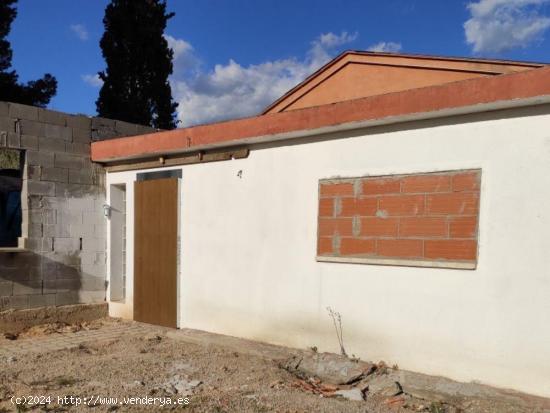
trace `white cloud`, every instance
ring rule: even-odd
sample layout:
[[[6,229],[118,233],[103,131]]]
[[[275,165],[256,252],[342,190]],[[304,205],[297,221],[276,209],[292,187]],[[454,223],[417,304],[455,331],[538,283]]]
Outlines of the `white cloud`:
[[[464,24],[466,40],[471,46],[474,53],[498,53],[517,48],[523,48],[535,41],[542,39],[542,35],[550,26],[550,17],[543,14],[541,6],[550,2],[550,0],[481,0],[467,4],[471,17]]]
[[[377,43],[370,46],[368,48],[369,51],[378,52],[399,52],[403,49],[401,43],[391,42],[386,42],[382,41],[382,42]]]
[[[99,76],[98,74],[90,75],[92,74],[84,74],[86,75],[81,75],[82,80],[89,85],[93,87],[100,87],[103,85],[103,81]]]
[[[174,73],[179,76],[188,75],[193,75],[200,67],[200,60],[195,55],[193,46],[188,42],[182,39],[177,39],[169,35],[164,35],[169,47],[173,50],[173,59]]]
[[[89,34],[85,26],[81,24],[73,24],[69,26],[71,27],[70,28],[74,33],[80,40],[84,41],[88,40],[89,36]]]
[[[332,33],[322,34],[312,42],[310,48],[305,57],[274,60],[252,65],[244,66],[232,59],[226,64],[218,64],[210,71],[201,71],[200,60],[194,55],[192,46],[186,41],[168,36],[166,38],[170,46],[174,51],[174,74],[171,81],[174,98],[179,103],[178,118],[184,126],[255,115],[332,58],[340,47],[354,41],[358,34],[343,32],[339,35]]]

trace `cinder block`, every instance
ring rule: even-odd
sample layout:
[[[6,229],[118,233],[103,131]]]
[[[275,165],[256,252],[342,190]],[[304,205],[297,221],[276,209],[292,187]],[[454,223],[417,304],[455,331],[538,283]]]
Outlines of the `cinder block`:
[[[23,295],[21,296],[2,297],[0,300],[0,311],[11,309],[24,309],[28,308],[29,304],[29,295]]]
[[[44,205],[44,201],[42,200],[46,198],[39,195],[32,195],[27,197],[28,203],[28,208],[31,209],[41,209]],[[34,178],[37,179],[39,178]]]
[[[73,141],[75,142],[86,143],[90,143],[91,141],[92,134],[90,129],[73,129]]]
[[[41,239],[41,235],[42,237],[41,231],[36,231],[33,227],[32,230],[34,233],[34,238],[25,238],[24,244],[26,249],[31,250],[38,253],[41,252],[41,245],[42,247]],[[41,224],[32,224],[38,227],[39,229],[41,228]],[[31,229],[29,229],[29,233],[31,233]]]
[[[25,268],[23,264],[22,266],[17,268],[11,267],[7,267],[1,266],[0,268],[1,272],[0,279],[4,281],[15,281],[27,278],[25,272]]]
[[[105,265],[106,263],[106,253],[104,252],[100,252],[88,251],[82,250],[80,256],[82,265]]]
[[[42,224],[40,223],[32,223],[28,225],[28,248],[37,251],[42,251],[41,240],[40,245],[39,247],[37,243],[39,239],[40,241],[43,235]],[[32,247],[34,244],[35,248]]]
[[[0,102],[0,116],[8,116],[9,112],[9,104],[6,102]]]
[[[64,139],[58,138],[41,138],[38,143],[39,149],[41,151],[58,152],[62,152],[62,153],[66,151],[66,145],[68,144]]]
[[[46,195],[51,196],[55,195],[55,184],[52,182],[40,181],[32,180],[28,180],[27,185],[28,195]]]
[[[31,165],[27,167],[27,179],[40,181],[41,171],[41,166]]]
[[[136,130],[137,135],[153,133],[156,132],[161,130],[149,126],[141,125],[136,125],[137,132]]]
[[[52,124],[60,126],[67,126],[67,120],[68,115],[64,113],[46,109],[38,109],[38,120],[45,123]]]
[[[13,281],[0,281],[0,296],[12,296],[13,294]]]
[[[7,138],[7,146],[11,148],[20,148],[21,146],[21,138],[19,134],[15,133],[8,133]]]
[[[60,197],[71,198],[76,198],[89,196],[91,197],[95,197],[103,195],[104,188],[99,187],[91,185],[75,184],[56,183],[56,196]]]
[[[82,269],[82,273],[83,277],[89,276],[96,277],[105,278],[107,273],[105,264],[90,264],[82,263],[81,267]]]
[[[106,249],[106,240],[104,239],[93,238],[87,237],[83,237],[83,248],[82,246],[83,251],[94,252],[104,252]]]
[[[79,301],[82,303],[98,303],[103,302],[105,301],[106,293],[105,291],[80,291],[79,294]]]
[[[66,141],[72,141],[72,128],[61,126],[48,124],[44,124],[44,133],[46,138],[62,139]]]
[[[43,181],[64,182],[68,182],[69,176],[69,170],[65,168],[61,168],[53,167],[55,168],[47,167],[42,168],[41,179]]]
[[[66,146],[66,152],[68,153],[82,155],[90,156],[91,152],[89,143],[79,142],[75,142],[71,143],[67,143]]]
[[[98,129],[106,127],[115,129],[116,120],[100,117],[93,117],[91,120],[91,128],[94,129]]]
[[[57,223],[64,226],[77,225],[83,225],[83,213],[79,210],[65,208],[61,208],[57,210]]]
[[[71,183],[84,184],[90,185],[93,183],[92,170],[91,168],[84,168],[80,170],[70,169],[69,172],[69,182]]]
[[[29,149],[38,150],[39,148],[38,137],[30,135],[21,135],[20,141],[20,145],[22,149]]]
[[[28,165],[33,165],[50,167],[54,167],[54,153],[46,152],[41,152],[33,150],[27,150],[26,153],[26,158]]]
[[[42,208],[43,209],[37,209],[29,210],[29,224],[33,224],[38,223],[51,225],[56,223],[56,211],[54,210]]]
[[[123,136],[133,136],[137,134],[137,125],[135,124],[130,123],[122,121],[116,120],[115,123],[115,130],[118,135]]]
[[[13,296],[22,295],[42,294],[42,280],[27,280],[21,283],[14,281],[13,288]]]
[[[15,131],[15,120],[11,118],[7,117],[0,117],[0,131],[6,132],[9,133],[14,133]]]
[[[56,295],[54,294],[45,294],[41,295],[31,295],[29,298],[29,308],[45,307],[50,306],[55,306],[56,302]]]
[[[81,280],[79,279],[74,278],[70,279],[58,279],[60,278],[56,279],[56,286],[57,292],[72,291],[78,291],[81,287]]]
[[[43,294],[55,294],[57,291],[55,275],[55,273],[53,277],[44,278],[43,281]]]
[[[42,252],[44,244],[42,236],[41,225],[39,224],[35,224],[33,225],[38,225],[40,229],[40,233],[33,231],[35,233],[31,235],[29,233],[30,238],[27,238],[26,243],[26,247],[31,250],[35,252]]]
[[[89,211],[84,211],[83,214],[83,222],[100,225],[106,224],[106,219],[103,213],[103,212],[102,208],[101,210]]]
[[[50,260],[45,260],[42,266],[42,274],[44,279],[80,279],[80,271],[78,268],[74,267],[58,262]]]
[[[55,155],[54,166],[57,167],[62,168],[81,169],[84,165],[84,157],[80,156],[63,153],[56,153]]]
[[[30,135],[41,137],[45,136],[46,128],[46,124],[35,121],[22,119],[19,122],[20,133]],[[16,126],[16,132],[17,130],[17,124]]]
[[[56,294],[56,306],[64,305],[77,304],[80,302],[79,299],[79,295],[77,291],[71,291],[67,292],[60,292]]]
[[[77,253],[71,254],[52,252],[47,252],[43,253],[44,262],[54,262],[58,264],[56,265],[62,266],[62,265],[79,269],[81,264],[81,253],[80,251]]]
[[[93,237],[95,233],[95,226],[93,223],[83,222],[85,223],[76,224],[72,224],[71,223],[69,232],[71,237],[78,238],[89,237]]]
[[[9,103],[9,116],[13,118],[21,119],[34,120],[38,120],[38,108],[33,106],[24,105],[15,103]]]
[[[88,274],[83,274],[81,281],[81,288],[80,286],[81,291],[98,291],[105,292],[105,273],[101,276],[91,276]]]
[[[43,233],[44,237],[49,237],[54,238],[53,244],[55,249],[55,245],[57,244],[58,238],[66,238],[70,236],[69,229],[69,225],[57,224],[43,224]]]
[[[67,126],[76,129],[81,129],[90,131],[91,127],[91,118],[84,115],[69,115],[66,119]]]
[[[69,238],[57,237],[54,241],[54,251],[58,253],[64,253],[71,254],[76,252],[80,250],[80,242],[78,238]]]
[[[95,238],[99,238],[106,239],[107,237],[107,222],[105,219],[100,223],[96,223],[94,227],[94,236]]]

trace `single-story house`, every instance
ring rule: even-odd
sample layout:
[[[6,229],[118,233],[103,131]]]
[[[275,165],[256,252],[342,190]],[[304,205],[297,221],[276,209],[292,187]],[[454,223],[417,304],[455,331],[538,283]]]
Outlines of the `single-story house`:
[[[106,167],[108,231],[108,298],[110,315],[173,327],[198,329],[297,347],[315,346],[322,351],[339,351],[339,345],[327,307],[341,315],[346,352],[368,360],[382,360],[406,369],[468,381],[473,380],[550,397],[550,81],[550,67],[535,63],[347,51],[320,69],[267,108],[259,116],[91,143],[92,160]]]

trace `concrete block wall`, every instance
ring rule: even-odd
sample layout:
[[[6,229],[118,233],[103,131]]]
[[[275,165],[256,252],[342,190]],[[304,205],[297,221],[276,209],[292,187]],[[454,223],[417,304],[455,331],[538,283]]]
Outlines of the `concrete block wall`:
[[[90,161],[90,141],[152,132],[152,128],[109,119],[68,114],[14,103],[0,102],[0,148],[9,148],[24,151],[25,165],[22,194],[23,224],[20,245],[24,250],[14,252],[0,251],[0,311],[7,309],[19,309],[45,306],[100,302],[105,300],[107,222],[103,214],[103,205],[105,201],[104,172],[101,166]]]

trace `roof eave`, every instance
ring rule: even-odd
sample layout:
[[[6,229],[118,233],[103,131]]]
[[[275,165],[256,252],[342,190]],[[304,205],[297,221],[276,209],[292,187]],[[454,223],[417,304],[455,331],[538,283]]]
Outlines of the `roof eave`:
[[[302,109],[156,133],[96,142],[92,144],[92,160],[99,162],[109,162],[210,149],[281,140],[298,137],[407,121],[488,111],[547,103],[550,95],[550,68],[541,68],[500,76],[465,80],[441,85],[409,90]]]

